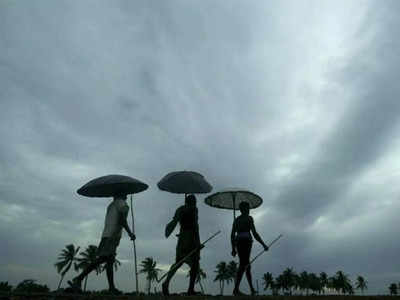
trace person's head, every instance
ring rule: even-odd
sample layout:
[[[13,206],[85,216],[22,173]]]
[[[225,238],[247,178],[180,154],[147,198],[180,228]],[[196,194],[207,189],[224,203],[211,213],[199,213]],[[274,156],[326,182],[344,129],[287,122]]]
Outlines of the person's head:
[[[188,195],[187,195],[185,199],[185,204],[188,206],[192,206],[190,207],[196,206],[196,197],[192,194]]]
[[[239,205],[239,209],[242,214],[247,214],[247,215],[249,214],[250,206],[248,202],[243,201],[243,203],[242,201]]]
[[[117,191],[114,195],[114,199],[121,199],[126,200],[127,198],[127,194],[125,192],[121,191]]]

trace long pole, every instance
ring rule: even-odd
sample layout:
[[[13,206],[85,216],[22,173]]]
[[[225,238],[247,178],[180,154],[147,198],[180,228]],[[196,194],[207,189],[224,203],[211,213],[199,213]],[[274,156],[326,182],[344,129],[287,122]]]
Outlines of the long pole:
[[[173,270],[183,262],[192,255],[203,248],[206,243],[217,235],[222,231],[218,230],[216,233],[211,236],[197,247],[190,252],[183,258],[179,261],[175,263],[171,266],[170,270],[158,279],[156,279],[157,283],[158,283],[164,278]]]
[[[261,255],[266,251],[264,249],[256,255],[245,268],[245,270]],[[281,234],[271,242],[268,246],[268,248],[269,248],[284,235]]]
[[[135,239],[133,242],[134,260],[135,271],[136,289],[136,295],[138,295],[139,290],[138,283],[138,279],[137,262],[136,248]],[[131,208],[132,226],[132,233],[135,234],[134,220],[133,211],[132,196],[132,194],[130,198],[131,204]]]

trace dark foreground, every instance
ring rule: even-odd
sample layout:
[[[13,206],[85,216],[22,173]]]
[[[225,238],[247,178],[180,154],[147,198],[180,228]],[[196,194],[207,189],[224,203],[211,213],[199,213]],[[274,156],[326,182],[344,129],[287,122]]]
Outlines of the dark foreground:
[[[209,296],[205,295],[199,296],[171,296],[167,297],[161,296],[147,296],[123,295],[119,296],[105,295],[87,295],[65,294],[51,294],[53,293],[46,294],[40,293],[42,294],[0,294],[0,300],[54,300],[58,299],[61,300],[71,300],[75,299],[80,300],[87,300],[85,299],[98,300],[114,299],[121,300],[173,300],[177,299],[182,300],[203,300],[207,299],[220,300],[232,300],[236,299],[247,300],[253,299],[254,300],[396,300],[400,299],[400,296],[391,296],[387,295],[381,296],[342,296],[338,295],[320,296],[234,296]]]

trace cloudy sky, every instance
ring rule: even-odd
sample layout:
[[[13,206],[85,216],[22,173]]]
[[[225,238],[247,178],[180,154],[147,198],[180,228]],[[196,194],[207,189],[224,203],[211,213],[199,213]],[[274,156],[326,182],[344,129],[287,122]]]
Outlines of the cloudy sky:
[[[61,249],[69,242],[84,247],[99,243],[108,199],[84,198],[75,191],[90,179],[107,174],[128,174],[149,184],[148,190],[134,197],[138,260],[152,256],[164,270],[172,263],[175,255],[176,237],[164,238],[164,227],[184,198],[158,190],[156,184],[168,171],[191,170],[202,173],[217,191],[229,187],[241,187],[259,194],[264,201],[261,207],[251,212],[260,234],[267,243],[281,233],[285,236],[266,254],[259,258],[252,271],[261,286],[261,275],[267,271],[276,276],[288,267],[301,271],[334,273],[341,269],[354,281],[358,274],[366,277],[370,294],[387,293],[389,284],[400,281],[398,228],[400,161],[400,87],[398,82],[400,21],[398,1],[195,1],[191,0],[153,1],[21,1],[1,0],[0,5],[0,241],[0,280],[14,284],[31,277],[56,289],[59,278],[53,265]],[[213,282],[215,266],[219,261],[231,261],[229,238],[232,213],[205,206],[203,194],[198,196],[200,230],[202,240],[219,229],[223,232],[202,251],[201,265],[208,275],[205,286],[208,293],[218,293],[218,284]],[[124,234],[117,257],[124,263],[116,274],[117,287],[125,291],[134,291],[132,244]],[[171,282],[171,291],[183,291],[187,288],[186,268]],[[107,287],[105,275],[89,277],[88,289],[101,289]],[[145,289],[145,276],[140,276],[140,288]],[[262,248],[255,242],[253,255]],[[66,280],[76,275],[71,271]],[[243,291],[249,290],[244,280]],[[232,284],[224,291],[231,293]]]

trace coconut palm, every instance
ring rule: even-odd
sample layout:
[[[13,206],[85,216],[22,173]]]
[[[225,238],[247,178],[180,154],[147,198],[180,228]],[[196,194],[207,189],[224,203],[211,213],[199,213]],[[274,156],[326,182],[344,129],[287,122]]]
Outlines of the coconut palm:
[[[287,269],[283,271],[282,275],[283,279],[283,288],[289,292],[289,295],[293,294],[292,293],[292,287],[296,286],[295,285],[295,277],[296,275],[292,268],[287,268]]]
[[[317,293],[318,292],[320,294],[322,290],[322,285],[319,277],[314,273],[309,273],[308,276],[309,287],[313,293]]]
[[[226,263],[226,262],[221,261],[216,267],[216,270],[213,272],[217,273],[216,277],[215,277],[214,281],[219,281],[220,285],[220,294],[223,295],[225,281],[227,281],[227,283],[230,279],[231,281],[228,267]]]
[[[232,260],[232,262],[231,260],[227,266],[229,277],[229,282],[226,283],[229,283],[231,281],[235,282],[236,276],[238,270],[238,266],[237,262],[236,262]]]
[[[202,284],[201,280],[206,278],[207,277],[206,274],[202,268],[199,268],[199,270],[196,277],[195,283],[199,283],[202,293],[203,294],[205,293]],[[190,277],[190,269],[187,274],[187,277]]]
[[[306,271],[302,271],[304,272],[301,272],[298,278],[298,285],[301,292],[306,291],[306,295],[308,295],[308,293],[310,286],[309,277],[307,272]]]
[[[328,286],[328,277],[326,273],[325,272],[321,272],[319,275],[319,279],[321,286],[323,294],[325,294],[325,290]]]
[[[10,291],[14,288],[13,287],[12,285],[9,285],[8,281],[6,282],[0,282],[0,292],[12,292]]]
[[[390,294],[391,295],[397,295],[397,289],[398,291],[397,286],[395,283],[393,283],[389,286]]]
[[[266,290],[271,289],[272,293],[273,294],[274,294],[276,287],[272,274],[269,272],[265,273],[264,272],[263,278],[264,290]]]
[[[80,257],[76,258],[77,263],[74,264],[74,267],[77,272],[80,268],[82,270],[86,269],[89,265],[93,264],[97,259],[97,250],[98,250],[97,246],[93,245],[89,245],[85,250],[80,252]],[[100,274],[102,271],[102,269],[100,265],[94,270],[96,271],[96,275]],[[86,291],[87,282],[89,274],[85,277],[84,286],[84,291]]]
[[[336,275],[333,279],[333,288],[337,291],[342,293],[343,294],[349,293],[349,294],[353,292],[353,288],[351,284],[351,282],[347,275],[345,274],[341,271],[337,271],[336,274]]]
[[[80,248],[80,247],[75,248],[74,244],[70,244],[65,246],[65,249],[62,249],[62,250],[58,257],[58,261],[53,265],[57,268],[57,271],[61,276],[57,289],[59,289],[66,273],[69,271],[72,265],[76,260],[76,255],[77,255]]]
[[[358,276],[357,278],[356,289],[360,289],[363,295],[363,291],[366,289],[368,289],[367,286],[367,282],[362,276]]]
[[[156,267],[156,261],[154,261],[152,257],[148,257],[143,260],[140,265],[143,268],[138,272],[141,273],[146,273],[146,278],[148,282],[148,293],[150,296],[151,284],[152,282],[158,279],[158,274],[161,270],[157,268]]]

